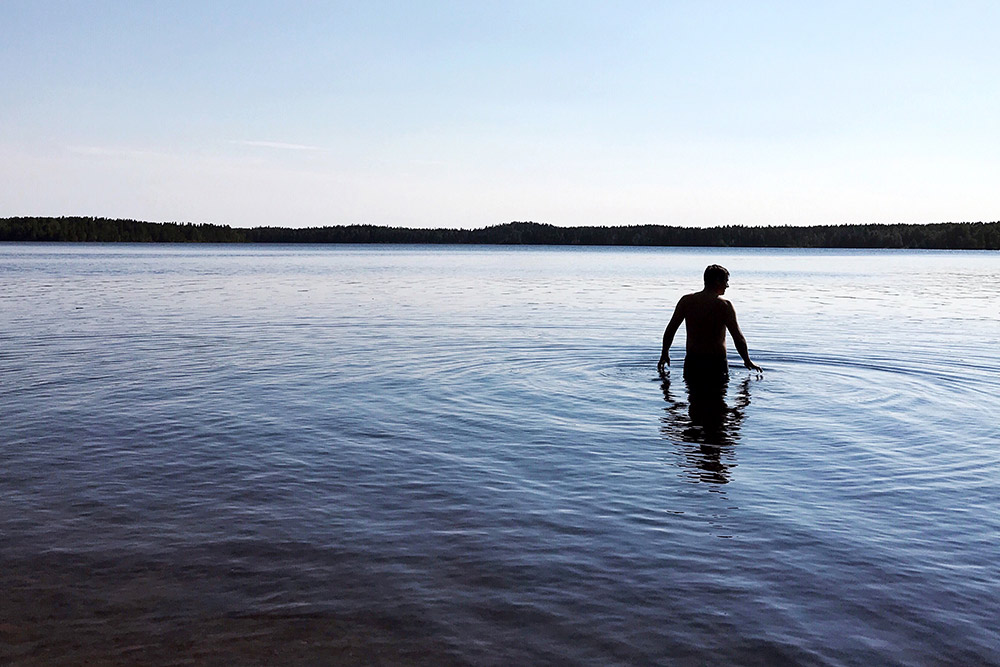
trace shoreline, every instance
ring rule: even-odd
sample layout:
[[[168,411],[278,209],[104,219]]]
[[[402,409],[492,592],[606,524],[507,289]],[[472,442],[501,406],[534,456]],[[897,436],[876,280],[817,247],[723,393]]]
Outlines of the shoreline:
[[[306,228],[272,227],[238,228],[207,223],[148,222],[135,220],[85,217],[0,217],[0,242],[199,243],[278,244],[471,245],[505,246],[510,245],[642,247],[773,248],[1000,250],[1000,222],[954,222],[919,224],[871,224],[751,227],[735,225],[701,228],[654,225],[636,225],[616,227],[564,227],[532,222],[513,222],[475,229],[409,228],[357,224]]]

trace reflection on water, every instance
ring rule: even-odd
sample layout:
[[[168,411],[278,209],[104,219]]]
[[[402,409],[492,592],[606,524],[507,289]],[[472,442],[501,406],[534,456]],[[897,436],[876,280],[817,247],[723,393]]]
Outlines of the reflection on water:
[[[725,484],[730,481],[731,469],[736,467],[734,446],[740,441],[740,432],[750,400],[751,377],[747,377],[739,383],[735,390],[731,406],[727,399],[729,384],[728,378],[720,383],[695,383],[684,381],[688,402],[675,398],[671,385],[669,374],[663,374],[661,387],[666,405],[660,428],[663,437],[683,448],[683,467],[697,481]]]

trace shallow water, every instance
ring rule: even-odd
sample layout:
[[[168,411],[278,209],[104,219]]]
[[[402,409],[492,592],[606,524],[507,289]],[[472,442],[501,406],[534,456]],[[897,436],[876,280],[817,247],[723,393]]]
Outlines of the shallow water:
[[[593,663],[1000,664],[1000,565],[996,556],[1000,522],[1000,338],[997,303],[1000,255],[986,252],[319,246],[0,245],[0,601],[0,661],[247,662]],[[731,379],[724,397],[690,397],[680,375],[684,333],[677,337],[669,379],[655,375],[659,339],[678,296],[698,288],[703,267],[716,261],[732,270],[730,297],[764,376],[745,371],[731,350]]]

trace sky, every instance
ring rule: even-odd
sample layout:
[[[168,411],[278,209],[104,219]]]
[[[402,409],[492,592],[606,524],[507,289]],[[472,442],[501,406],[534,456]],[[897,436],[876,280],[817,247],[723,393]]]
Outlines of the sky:
[[[1000,2],[990,1],[676,2],[501,1],[419,2],[90,1],[4,0],[0,2],[0,216],[81,215],[255,226],[301,227],[349,224],[476,228],[518,220],[561,225],[778,225],[995,221],[1000,213]]]

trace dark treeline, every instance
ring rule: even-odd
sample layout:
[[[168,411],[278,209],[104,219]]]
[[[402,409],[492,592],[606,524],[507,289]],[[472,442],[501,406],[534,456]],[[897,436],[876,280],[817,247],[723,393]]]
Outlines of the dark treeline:
[[[115,219],[88,217],[14,217],[0,219],[0,241],[112,242],[240,242],[248,240],[244,230],[237,230],[230,227],[210,224],[172,223],[155,223],[124,219]]]
[[[749,227],[736,225],[706,228],[647,225],[615,227],[565,227],[529,222],[514,222],[473,230],[451,229],[422,229],[358,225],[306,228],[263,227],[244,229],[212,224],[156,223],[128,220],[85,217],[23,217],[0,219],[0,241],[24,241],[285,243],[474,244],[522,245],[582,245],[841,248],[1000,249],[1000,222],[838,225],[800,227],[792,226]]]

